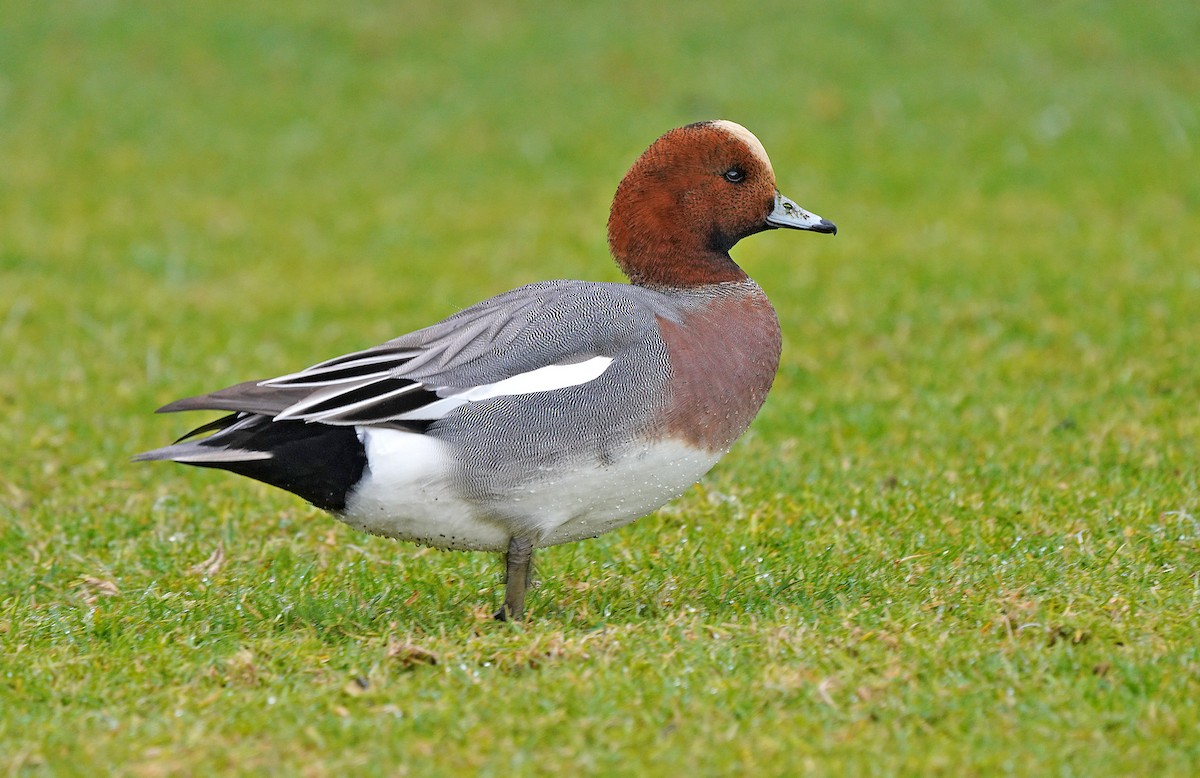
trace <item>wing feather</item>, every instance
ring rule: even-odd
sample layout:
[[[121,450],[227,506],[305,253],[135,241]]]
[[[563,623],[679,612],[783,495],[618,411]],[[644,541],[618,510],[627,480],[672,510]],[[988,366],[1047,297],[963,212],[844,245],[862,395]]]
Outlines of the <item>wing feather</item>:
[[[656,311],[671,312],[652,291],[626,285],[579,282],[549,282],[523,287],[473,306],[430,327],[401,336],[376,347],[329,359],[301,371],[170,403],[160,411],[210,409],[262,414],[279,421],[300,421],[339,426],[388,424],[417,425],[435,420],[463,405],[501,396],[547,391],[597,380],[629,343],[654,326]]]

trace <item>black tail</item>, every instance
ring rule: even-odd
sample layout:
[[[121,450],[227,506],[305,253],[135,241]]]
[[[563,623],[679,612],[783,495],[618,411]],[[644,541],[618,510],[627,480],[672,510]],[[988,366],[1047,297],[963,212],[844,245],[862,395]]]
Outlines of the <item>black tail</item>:
[[[172,445],[134,456],[134,461],[169,460],[197,466],[224,469],[294,493],[321,509],[337,513],[345,509],[348,493],[361,480],[367,460],[364,449],[353,427],[291,421],[274,422],[269,416],[245,412],[231,414],[194,430]],[[193,441],[187,438],[216,429],[211,436]]]

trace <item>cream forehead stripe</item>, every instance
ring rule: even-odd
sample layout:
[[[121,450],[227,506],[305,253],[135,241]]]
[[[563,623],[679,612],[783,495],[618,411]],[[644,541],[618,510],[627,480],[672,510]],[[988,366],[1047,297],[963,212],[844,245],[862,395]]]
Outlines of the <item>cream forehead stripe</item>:
[[[757,137],[747,129],[739,124],[726,120],[716,120],[711,123],[712,126],[721,128],[744,143],[753,153],[759,157],[769,171],[773,174],[773,168],[764,147]]]

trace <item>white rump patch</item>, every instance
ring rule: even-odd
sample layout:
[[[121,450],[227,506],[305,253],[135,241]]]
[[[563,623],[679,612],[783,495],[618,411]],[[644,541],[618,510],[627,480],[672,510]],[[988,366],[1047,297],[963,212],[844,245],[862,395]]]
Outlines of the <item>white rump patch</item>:
[[[711,122],[712,126],[721,128],[745,144],[763,163],[774,176],[773,168],[764,146],[753,133],[741,125],[727,120],[718,120]]]
[[[436,419],[463,405],[502,396],[511,396],[550,391],[583,384],[596,379],[612,364],[613,358],[605,356],[596,356],[579,362],[554,364],[516,375],[491,384],[485,384],[451,394],[422,407],[397,416],[396,420],[421,420]]]
[[[482,516],[478,506],[462,498],[454,485],[454,474],[458,467],[452,449],[442,441],[421,434],[385,428],[355,427],[364,447],[368,464],[362,479],[347,497],[346,509],[339,517],[346,523],[362,531],[443,548],[471,550],[506,550],[511,531]]]

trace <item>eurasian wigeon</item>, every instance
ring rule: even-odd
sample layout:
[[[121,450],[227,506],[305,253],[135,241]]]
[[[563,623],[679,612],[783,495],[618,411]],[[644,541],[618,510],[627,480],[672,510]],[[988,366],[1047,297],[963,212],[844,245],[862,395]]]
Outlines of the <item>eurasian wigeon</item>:
[[[612,255],[632,284],[560,280],[530,284],[479,303],[437,323],[366,350],[335,358],[286,376],[247,383],[167,404],[159,412],[214,410],[229,412],[169,445],[135,457],[226,469],[290,491],[359,530],[442,548],[507,552],[507,586],[497,619],[522,618],[533,549],[597,536],[644,516],[679,495],[704,475],[748,428],[772,385],[781,352],[781,332],[775,312],[762,289],[732,260],[728,252],[741,238],[776,227],[835,234],[836,226],[780,195],[766,150],[750,131],[731,121],[705,121],[668,131],[639,157],[617,188],[607,227]]]

